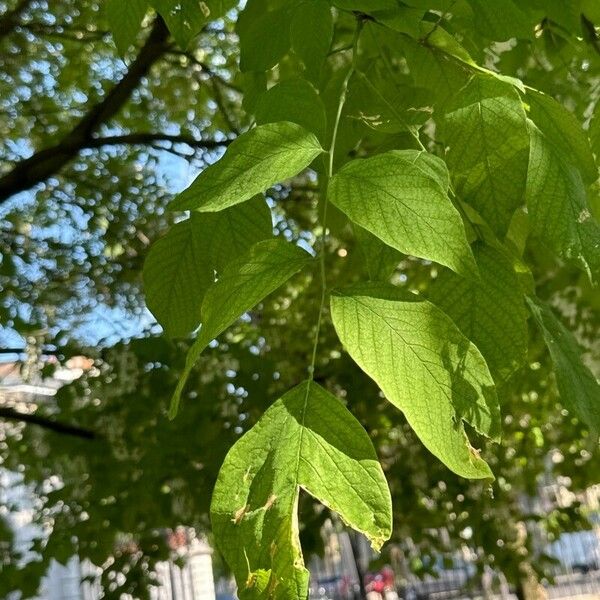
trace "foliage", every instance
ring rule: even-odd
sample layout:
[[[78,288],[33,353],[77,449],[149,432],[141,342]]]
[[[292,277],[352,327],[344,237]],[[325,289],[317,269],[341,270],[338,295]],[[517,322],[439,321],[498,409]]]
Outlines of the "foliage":
[[[0,78],[4,159],[0,180],[3,325],[28,337],[38,357],[49,348],[64,358],[81,352],[95,358],[95,367],[58,393],[57,406],[39,407],[35,414],[80,427],[79,436],[40,429],[10,414],[1,451],[4,466],[21,474],[39,503],[34,519],[52,532],[33,546],[40,559],[23,567],[15,543],[2,546],[2,577],[26,595],[34,592],[45,564],[53,557],[65,561],[74,551],[100,565],[106,594],[145,596],[156,561],[168,555],[161,530],[183,524],[210,531],[236,578],[241,598],[304,598],[308,582],[301,551],[318,551],[318,526],[331,512],[386,549],[412,538],[424,557],[415,570],[426,570],[426,557],[469,545],[478,552],[478,566],[494,565],[516,584],[532,568],[543,574],[546,559],[520,525],[531,518],[521,503],[542,476],[565,477],[573,491],[597,482],[598,372],[600,241],[598,167],[600,148],[600,16],[595,2],[444,0],[249,0],[242,9],[230,2],[106,2],[99,18],[96,2],[48,4],[34,0],[7,5],[0,29],[8,66]],[[76,326],[108,306],[142,320],[136,340],[119,333],[85,348]],[[583,516],[574,508],[539,518],[551,539]],[[165,334],[144,314],[144,299]],[[442,527],[449,533],[444,542],[429,533]],[[198,176],[191,181],[181,153]]]

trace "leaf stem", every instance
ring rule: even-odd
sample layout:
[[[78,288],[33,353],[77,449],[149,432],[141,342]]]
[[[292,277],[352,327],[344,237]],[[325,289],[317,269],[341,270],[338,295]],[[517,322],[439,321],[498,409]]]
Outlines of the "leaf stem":
[[[308,368],[309,381],[314,380],[314,374],[323,314],[325,305],[327,284],[325,259],[327,230],[328,190],[329,182],[333,176],[335,147],[342,113],[346,99],[349,82],[356,69],[357,50],[358,42],[363,23],[362,18],[357,18],[357,23],[351,48],[352,52],[352,61],[349,69],[342,83],[339,99],[328,156],[328,166],[326,178],[325,195],[322,222],[322,229],[319,244],[319,256],[321,287],[321,295],[311,358],[311,362]]]

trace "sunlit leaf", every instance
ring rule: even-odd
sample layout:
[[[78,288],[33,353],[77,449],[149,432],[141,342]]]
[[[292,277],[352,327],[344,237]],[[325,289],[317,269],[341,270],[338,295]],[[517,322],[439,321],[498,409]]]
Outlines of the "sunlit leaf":
[[[193,209],[204,212],[214,212],[246,201],[255,195],[263,192],[271,186],[296,175],[310,164],[323,151],[316,137],[297,124],[286,122],[278,122],[258,126],[239,136],[229,147],[222,158],[202,172],[193,183],[170,204],[171,210],[188,210]]]
[[[463,426],[463,420],[481,434],[495,439],[499,435],[500,415],[494,384],[485,361],[479,351],[458,329],[449,317],[432,304],[415,295],[404,292],[390,285],[373,283],[360,285],[334,294],[331,301],[334,326],[344,347],[361,368],[376,381],[389,401],[402,411],[424,445],[455,473],[467,478],[490,478],[492,474],[487,464],[469,442]]]
[[[185,367],[171,401],[170,413],[171,419],[177,414],[181,393],[191,370],[205,348],[213,340],[245,313],[284,283],[295,273],[308,264],[313,259],[307,252],[279,238],[256,243],[247,253],[226,267],[216,283],[208,290],[204,298],[201,311],[202,326],[196,340],[187,355]]]
[[[460,216],[448,196],[449,178],[445,163],[435,156],[419,151],[406,150],[389,152],[369,158],[351,161],[340,170],[331,181],[328,192],[330,201],[347,215],[353,221],[379,238],[387,244],[403,253],[439,262],[466,276],[475,276],[476,267]]]
[[[304,600],[308,592],[308,571],[304,566],[299,538],[297,508],[300,488],[340,515],[344,523],[364,534],[378,550],[391,533],[391,501],[387,484],[368,435],[342,403],[314,382],[304,382],[281,397],[264,414],[258,423],[235,444],[225,459],[216,484],[211,505],[211,521],[218,545],[235,574],[241,599],[271,597]]]

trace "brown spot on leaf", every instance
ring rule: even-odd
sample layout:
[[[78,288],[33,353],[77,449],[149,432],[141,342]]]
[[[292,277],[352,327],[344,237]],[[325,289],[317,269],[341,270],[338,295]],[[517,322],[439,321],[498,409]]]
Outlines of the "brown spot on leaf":
[[[232,522],[236,525],[238,525],[248,511],[248,507],[247,504],[236,511],[232,520]]]
[[[271,494],[267,500],[266,504],[264,505],[264,509],[267,510],[269,510],[274,504],[277,498],[277,496],[273,494]]]

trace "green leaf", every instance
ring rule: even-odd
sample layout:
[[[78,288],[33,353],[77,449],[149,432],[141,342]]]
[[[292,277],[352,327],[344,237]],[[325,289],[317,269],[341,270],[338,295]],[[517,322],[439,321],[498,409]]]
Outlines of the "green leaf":
[[[381,23],[395,31],[409,35],[415,39],[419,39],[421,28],[421,22],[425,14],[426,10],[405,6],[397,6],[393,9],[374,10],[369,14],[379,23]]]
[[[404,3],[413,7],[422,8],[430,11],[432,10],[444,12],[451,12],[451,8],[455,8],[456,0],[408,0]]]
[[[207,289],[214,282],[214,271],[208,259],[207,247],[203,236],[204,230],[202,216],[193,214],[191,218],[174,225],[165,236],[160,239],[152,246],[144,265],[143,275],[147,306],[160,323],[167,334],[174,337],[187,335],[199,325],[202,300]]]
[[[427,46],[444,53],[470,66],[476,66],[475,62],[466,49],[460,44],[456,38],[437,23],[433,23],[426,21],[421,21],[420,26],[422,39]]]
[[[169,413],[171,419],[177,414],[181,393],[189,375],[198,358],[211,341],[223,332],[241,316],[279,287],[293,275],[312,261],[312,257],[304,250],[279,238],[258,242],[248,252],[226,267],[216,283],[207,291],[201,308],[202,326],[196,340],[187,355],[185,367],[172,398]]]
[[[357,11],[367,13],[380,10],[392,10],[398,6],[397,0],[333,0],[332,4],[339,8],[349,11]]]
[[[367,75],[361,72],[357,72],[350,82],[346,107],[351,116],[361,121],[370,128],[387,133],[397,133],[412,129],[416,129],[415,125],[420,125],[426,122],[431,116],[431,107],[427,105],[431,94],[424,88],[420,89],[406,86],[406,82],[396,82],[386,71],[381,76],[375,71]]]
[[[179,0],[175,2],[172,0],[152,0],[153,5],[163,18],[171,34],[177,43],[181,48],[186,49],[192,40],[200,31],[207,20],[208,12],[207,5],[204,3],[205,11],[202,10],[202,4],[201,0]]]
[[[252,16],[247,19],[240,18],[237,29],[240,41],[240,68],[241,72],[254,71],[265,71],[275,66],[290,49],[290,32],[291,12],[288,7],[265,12],[261,10],[256,17],[253,10]]]
[[[460,215],[448,197],[449,178],[445,163],[438,158],[425,152],[404,150],[392,151],[365,159],[354,160],[346,164],[331,180],[328,193],[330,201],[347,215],[350,219],[376,236],[387,244],[403,253],[435,261],[451,268],[462,275],[475,276],[476,266],[466,236]]]
[[[447,160],[454,181],[457,194],[476,209],[498,235],[504,235],[508,229],[512,216],[517,208],[524,203],[529,142],[525,113],[518,93],[508,84],[483,75],[474,77],[451,102],[443,119],[442,135],[448,148]]]
[[[434,94],[431,104],[435,107],[439,105],[443,106],[448,98],[464,86],[467,78],[464,71],[457,62],[447,60],[445,55],[408,37],[404,37],[399,41],[410,72],[413,85],[409,87],[410,92],[416,88],[425,88]]]
[[[267,89],[267,80],[265,72],[248,72],[246,73],[241,73],[240,78],[242,85],[243,95],[242,104],[244,109],[249,113],[254,113],[257,102],[260,97]]]
[[[591,183],[595,182],[598,177],[598,171],[590,145],[589,139],[574,115],[551,97],[532,89],[528,89],[526,99],[529,104],[529,116],[554,149],[558,153],[580,170],[586,182]]]
[[[145,263],[143,273],[148,307],[170,336],[184,336],[196,329],[200,322],[202,300],[207,289],[215,280],[215,271],[220,273],[225,266],[249,250],[253,244],[272,236],[272,222],[270,210],[262,197],[257,197],[239,207],[229,208],[218,213],[192,214],[190,219],[174,225],[168,234],[159,240],[152,248]]]
[[[148,0],[131,0],[127,3],[122,0],[107,0],[105,5],[109,24],[115,43],[120,54],[125,55],[127,51],[135,41],[143,19],[148,9]]]
[[[325,109],[321,98],[313,86],[305,80],[298,78],[284,81],[271,88],[259,97],[255,111],[256,121],[259,125],[267,123],[286,121],[298,124],[314,134],[322,141],[326,127],[326,118]]]
[[[303,62],[310,77],[314,80],[318,80],[321,69],[329,51],[333,35],[333,22],[330,4],[325,0],[308,0],[296,6],[291,23],[291,45],[294,52]]]
[[[565,259],[574,262],[586,270],[591,280],[597,283],[600,273],[600,227],[593,217],[588,204],[586,187],[579,170],[572,166],[559,147],[554,146],[536,126],[530,123],[531,144],[527,188],[527,204],[530,217],[531,233]]]
[[[429,294],[429,299],[451,317],[462,333],[478,347],[497,381],[505,381],[524,364],[528,346],[527,312],[522,291],[512,261],[499,251],[478,242],[473,248],[480,275],[480,280],[468,281],[447,270],[441,273],[433,285]]]
[[[477,32],[485,38],[497,41],[504,41],[513,38],[521,38],[525,39],[533,37],[534,27],[526,15],[513,0],[469,0],[475,15],[475,25]]]
[[[274,598],[303,600],[307,597],[309,573],[304,565],[298,531],[298,500],[300,488],[337,513],[346,524],[364,534],[376,550],[391,536],[392,516],[390,492],[370,439],[359,423],[339,400],[315,383],[307,381],[289,391],[268,409],[257,424],[238,441],[229,452],[219,474],[211,502],[211,522],[218,546],[235,574],[241,598]]]
[[[207,247],[210,264],[220,273],[225,266],[249,250],[251,246],[260,241],[272,237],[273,231],[271,212],[267,204],[262,196],[257,196],[244,204],[226,209],[217,213],[202,213],[206,224],[204,228],[207,239]]]
[[[596,156],[600,156],[600,101],[595,107],[593,116],[590,125],[589,133],[591,146]]]
[[[375,281],[388,281],[395,270],[398,264],[402,260],[403,255],[395,249],[383,243],[380,239],[358,225],[354,225],[353,230],[363,257],[370,280]]]
[[[189,187],[172,201],[169,207],[173,210],[196,210],[204,212],[214,212],[244,202],[257,194],[262,193],[271,186],[296,175],[305,168],[323,151],[316,137],[299,125],[288,122],[278,122],[258,126],[239,136],[229,147],[221,159],[203,171]]]
[[[360,367],[375,380],[390,402],[403,411],[409,423],[426,447],[454,472],[467,478],[491,478],[493,473],[470,444],[464,429],[463,420],[471,425],[481,434],[497,438],[500,425],[500,414],[493,380],[484,359],[478,350],[458,329],[451,319],[435,306],[419,297],[386,284],[367,284],[333,294],[331,302],[333,323],[343,345]]]
[[[600,6],[596,0],[583,0],[581,8],[586,17],[590,20],[596,24],[600,21]]]
[[[542,333],[555,367],[556,379],[561,399],[566,408],[571,411],[596,432],[600,432],[600,384],[581,359],[579,347],[575,338],[554,315],[550,307],[536,298],[527,297],[529,307]]]
[[[583,2],[580,0],[573,0],[569,2],[564,2],[564,0],[531,0],[532,8],[537,9],[540,22],[544,17],[550,20],[555,24],[560,25],[560,28],[576,35],[581,35],[581,14],[584,10]],[[597,0],[590,0],[595,3]]]
[[[164,20],[171,34],[179,46],[183,49],[188,48],[193,38],[197,36],[208,22],[222,17],[237,4],[235,0],[180,0],[176,1],[170,0],[152,0],[152,4]],[[121,5],[129,3],[121,0]]]

